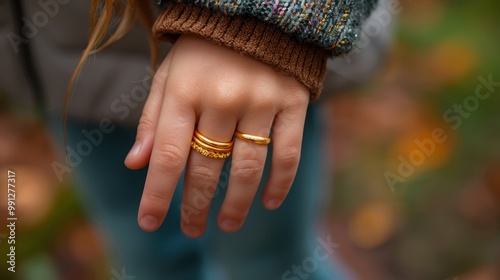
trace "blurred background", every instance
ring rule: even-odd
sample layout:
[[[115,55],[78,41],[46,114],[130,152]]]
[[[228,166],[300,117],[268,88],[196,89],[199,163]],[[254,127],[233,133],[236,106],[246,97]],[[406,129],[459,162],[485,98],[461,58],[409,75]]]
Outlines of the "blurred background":
[[[358,279],[379,280],[429,280],[433,279],[464,280],[500,280],[500,108],[500,53],[498,49],[500,34],[500,2],[492,0],[476,1],[402,0],[398,14],[394,42],[384,65],[375,77],[358,89],[335,93],[324,100],[328,119],[328,135],[325,144],[334,163],[331,173],[335,181],[327,221],[335,242],[341,245],[337,250],[345,264],[352,267]],[[107,262],[99,234],[86,218],[68,180],[59,182],[50,164],[61,157],[53,150],[51,137],[35,114],[13,107],[4,96],[0,84],[0,181],[6,183],[8,167],[29,176],[18,177],[17,215],[22,218],[17,225],[17,263],[19,279],[108,279]],[[7,245],[7,228],[0,228],[0,246]],[[1,209],[8,209],[3,195],[7,193],[5,184],[1,184]],[[1,269],[0,279],[11,279],[6,270]],[[1,210],[0,220],[5,220],[8,214]],[[0,259],[5,264],[3,253]]]

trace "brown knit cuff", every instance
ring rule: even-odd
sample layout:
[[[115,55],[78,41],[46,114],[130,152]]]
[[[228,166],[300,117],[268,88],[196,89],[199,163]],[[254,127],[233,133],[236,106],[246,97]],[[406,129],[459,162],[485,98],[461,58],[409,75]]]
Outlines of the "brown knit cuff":
[[[200,36],[220,45],[229,47],[243,54],[251,56],[263,62],[272,66],[279,71],[295,78],[306,86],[311,91],[311,99],[315,99],[319,96],[326,71],[326,61],[329,55],[328,51],[322,49],[314,45],[301,43],[291,35],[285,33],[269,24],[251,17],[235,16],[230,16],[200,7],[183,3],[171,2],[166,7],[156,22],[154,28],[154,32],[158,38],[172,43],[182,34],[192,34]]]

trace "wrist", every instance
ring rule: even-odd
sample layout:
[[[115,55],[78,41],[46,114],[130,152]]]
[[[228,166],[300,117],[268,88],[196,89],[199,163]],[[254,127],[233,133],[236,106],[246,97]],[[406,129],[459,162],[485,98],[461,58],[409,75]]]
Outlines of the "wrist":
[[[166,41],[175,42],[181,34],[190,34],[199,36],[211,42],[231,48],[242,54],[250,56],[273,67],[277,71],[293,77],[304,85],[311,93],[311,99],[315,99],[321,90],[322,81],[326,72],[326,62],[329,52],[313,45],[301,43],[292,36],[281,31],[269,24],[251,17],[229,16],[200,7],[183,3],[172,2],[167,6],[155,24],[154,31],[159,38]]]

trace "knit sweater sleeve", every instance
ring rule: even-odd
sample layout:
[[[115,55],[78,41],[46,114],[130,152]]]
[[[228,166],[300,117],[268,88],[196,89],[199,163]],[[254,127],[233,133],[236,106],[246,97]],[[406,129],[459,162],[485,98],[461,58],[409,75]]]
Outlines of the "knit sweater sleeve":
[[[169,0],[154,27],[155,34],[162,40],[174,42],[179,34],[192,34],[201,36],[215,43],[232,48],[243,54],[249,55],[272,66],[277,70],[293,77],[304,84],[311,91],[311,99],[315,99],[321,90],[321,84],[326,72],[326,59],[332,55],[340,55],[349,51],[357,40],[362,24],[376,5],[376,0],[232,0]]]

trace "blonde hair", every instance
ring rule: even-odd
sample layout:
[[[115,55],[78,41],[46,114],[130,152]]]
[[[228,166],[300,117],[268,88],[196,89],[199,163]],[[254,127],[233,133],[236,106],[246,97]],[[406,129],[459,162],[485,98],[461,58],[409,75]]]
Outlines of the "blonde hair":
[[[76,81],[79,74],[89,56],[98,52],[124,37],[132,28],[136,22],[141,23],[147,29],[151,54],[151,59],[152,67],[155,71],[158,54],[157,41],[153,35],[152,28],[154,21],[154,16],[153,14],[154,6],[153,0],[91,0],[90,11],[89,36],[89,40],[87,45],[78,64],[69,81],[64,100],[63,115],[63,125],[65,149],[67,146],[66,131],[67,113],[67,109],[73,86]],[[119,17],[119,23],[115,30],[109,35],[107,35],[114,17]]]

